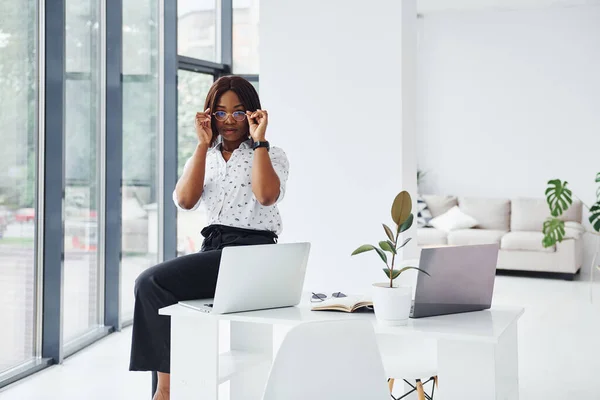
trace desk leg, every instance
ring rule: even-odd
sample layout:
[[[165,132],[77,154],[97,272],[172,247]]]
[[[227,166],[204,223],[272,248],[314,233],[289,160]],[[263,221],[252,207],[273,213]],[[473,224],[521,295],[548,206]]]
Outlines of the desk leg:
[[[260,324],[248,322],[242,322],[232,321],[230,327],[230,335],[231,351],[245,351],[259,353],[266,357],[265,362],[245,372],[233,376],[230,382],[230,400],[246,400],[261,399],[263,394],[270,369],[273,355],[273,326],[268,324]]]
[[[518,379],[518,359],[517,326],[516,321],[499,340],[497,344],[476,343],[454,340],[439,340],[438,347],[439,391],[444,400],[518,400],[519,396]]]
[[[209,317],[203,318],[189,318],[177,316],[171,316],[171,400],[199,399],[218,400],[219,373],[218,364],[218,334],[218,319]]]

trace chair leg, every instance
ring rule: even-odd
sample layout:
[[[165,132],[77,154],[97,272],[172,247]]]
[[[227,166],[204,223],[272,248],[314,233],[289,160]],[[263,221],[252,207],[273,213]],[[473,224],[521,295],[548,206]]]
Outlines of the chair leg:
[[[425,400],[425,395],[423,385],[421,381],[422,380],[417,380],[416,387],[417,394],[418,398],[418,400]]]
[[[392,393],[394,385],[395,380],[394,378],[390,378],[389,380],[388,378],[388,384],[390,393]]]

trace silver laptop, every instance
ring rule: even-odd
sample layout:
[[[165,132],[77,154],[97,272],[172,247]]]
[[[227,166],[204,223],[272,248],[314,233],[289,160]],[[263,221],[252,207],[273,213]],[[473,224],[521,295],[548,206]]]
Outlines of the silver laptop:
[[[222,253],[214,298],[184,301],[178,304],[204,312],[219,314],[294,306],[300,303],[310,248],[310,243],[301,243],[288,243],[227,247],[223,249]]]
[[[420,273],[418,275],[414,301],[411,310],[410,317],[415,318],[483,310],[491,307],[499,248],[499,244],[483,244],[479,245],[455,246],[423,248],[421,254],[419,267],[428,272],[431,276]]]

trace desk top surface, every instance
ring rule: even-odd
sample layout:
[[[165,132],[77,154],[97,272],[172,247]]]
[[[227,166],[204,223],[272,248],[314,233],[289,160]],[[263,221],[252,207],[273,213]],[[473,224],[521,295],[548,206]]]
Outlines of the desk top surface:
[[[299,306],[246,312],[223,314],[209,314],[178,304],[163,308],[158,312],[163,315],[205,318],[213,318],[229,321],[262,323],[276,325],[294,325],[306,322],[310,322],[334,320],[350,320],[359,319],[373,322],[376,333],[381,334],[406,335],[416,335],[441,339],[465,340],[495,343],[513,323],[517,321],[524,311],[522,307],[494,307],[490,310],[414,319],[409,319],[407,325],[394,327],[383,326],[377,323],[374,313],[368,312],[349,313],[330,311],[311,311],[309,302],[301,302]]]

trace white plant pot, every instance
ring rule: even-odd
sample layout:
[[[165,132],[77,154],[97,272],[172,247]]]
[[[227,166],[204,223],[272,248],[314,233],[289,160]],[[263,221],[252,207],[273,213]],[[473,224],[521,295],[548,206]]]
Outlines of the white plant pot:
[[[408,321],[412,302],[412,288],[409,286],[398,286],[395,284],[391,289],[389,282],[383,283],[374,283],[372,299],[375,313],[378,323],[387,326],[407,325]]]

